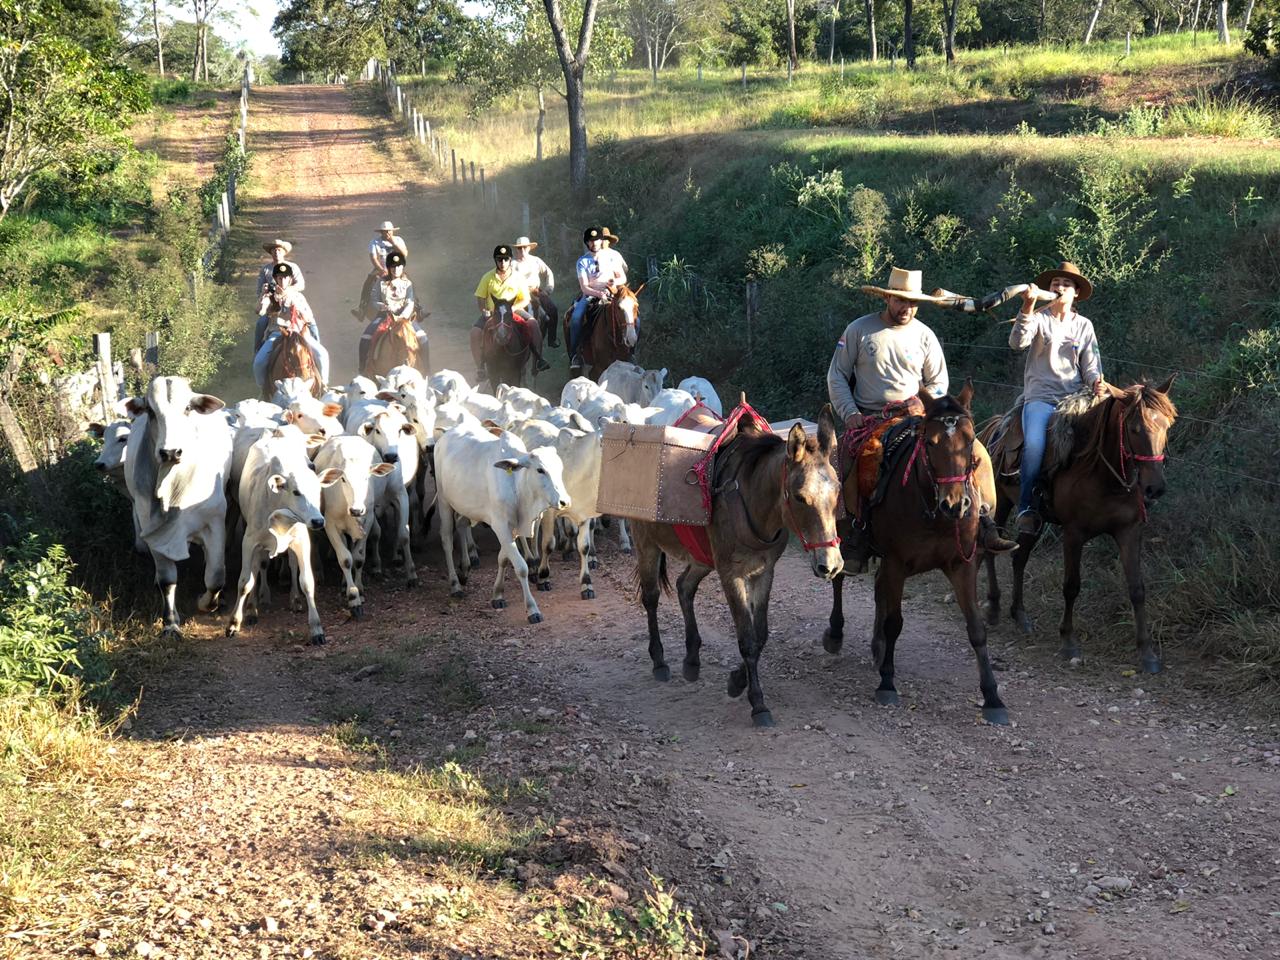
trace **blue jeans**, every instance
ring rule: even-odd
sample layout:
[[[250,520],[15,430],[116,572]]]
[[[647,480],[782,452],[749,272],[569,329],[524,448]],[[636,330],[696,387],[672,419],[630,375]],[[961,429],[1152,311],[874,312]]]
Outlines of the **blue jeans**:
[[[1031,508],[1034,487],[1041,469],[1046,447],[1048,423],[1055,410],[1054,404],[1043,401],[1031,401],[1023,404],[1022,423],[1024,438],[1020,472],[1020,494],[1017,513]]]
[[[569,341],[567,345],[568,352],[571,358],[580,352],[580,338],[581,330],[586,311],[591,301],[590,298],[581,297],[574,302],[570,316],[569,331]]]

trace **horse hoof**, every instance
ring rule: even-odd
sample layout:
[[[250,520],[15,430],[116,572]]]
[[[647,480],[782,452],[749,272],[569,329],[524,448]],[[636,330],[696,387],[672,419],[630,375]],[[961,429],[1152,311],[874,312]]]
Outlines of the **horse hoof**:
[[[1144,673],[1151,674],[1157,674],[1163,671],[1163,666],[1161,660],[1153,654],[1142,657],[1140,661],[1141,668]]]
[[[1011,617],[1022,633],[1026,636],[1031,636],[1034,631],[1033,620],[1023,611],[1019,611],[1011,614]]]
[[[240,629],[234,625],[228,625],[225,634],[228,638],[236,637],[239,633]],[[171,630],[166,628],[163,632],[163,636],[179,636],[176,630]]]
[[[163,628],[161,632],[162,637],[166,639],[182,639],[182,634],[179,627],[170,625]]]
[[[999,608],[998,603],[992,603],[988,605],[986,613],[986,621],[989,626],[997,626],[999,622]]]
[[[406,588],[413,589],[417,587],[419,583],[417,576],[410,578],[406,579]]]
[[[539,581],[537,584],[537,589],[541,592],[549,592],[552,588],[550,581]]]
[[[478,569],[480,566],[480,560],[478,556],[469,559],[469,564],[472,569]]]
[[[316,646],[324,645],[326,642],[326,637],[322,632],[311,637],[309,641],[311,645]]]
[[[1062,659],[1071,662],[1082,662],[1083,660],[1081,648],[1077,646],[1064,645],[1060,649],[1059,654]]]
[[[504,599],[495,598],[491,600],[491,606],[496,609],[504,609],[506,605]]]
[[[699,680],[700,672],[700,664],[685,662],[682,667],[682,674],[685,680],[689,682],[695,682]]]
[[[836,654],[841,651],[843,643],[843,635],[834,633],[830,628],[824,630],[822,642],[824,649],[827,653]]]
[[[528,622],[531,624],[537,624],[543,622],[543,616],[538,612],[528,614]]]
[[[896,706],[900,704],[900,699],[896,690],[892,689],[876,689],[875,696],[876,703],[882,706]]]
[[[740,667],[730,672],[728,680],[727,689],[728,694],[731,698],[735,698],[741,695],[746,688],[747,684],[747,677],[744,669]]]
[[[450,596],[453,598],[461,598],[465,597],[465,590],[461,588],[457,588],[450,591]]]
[[[661,665],[655,666],[652,671],[654,679],[661,682],[669,682],[671,674],[669,666],[665,664]]]
[[[362,619],[364,611],[363,610],[363,604],[359,605],[353,606],[350,609],[352,619],[357,620]]]
[[[1004,726],[1010,723],[1007,707],[1000,707],[982,707],[982,714],[983,719],[987,724]]]
[[[588,587],[581,590],[581,598],[585,600],[591,600],[595,599],[595,593],[593,588]]]
[[[752,714],[752,723],[757,728],[769,728],[774,726],[775,722],[770,712],[767,708]]]

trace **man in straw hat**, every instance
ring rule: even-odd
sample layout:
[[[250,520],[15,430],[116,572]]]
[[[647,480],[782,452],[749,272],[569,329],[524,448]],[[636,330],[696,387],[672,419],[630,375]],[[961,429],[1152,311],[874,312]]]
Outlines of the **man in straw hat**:
[[[1016,351],[1027,351],[1024,373],[1022,417],[1023,447],[1020,470],[1020,494],[1015,523],[1019,533],[1036,534],[1043,523],[1032,502],[1045,451],[1048,424],[1060,399],[1088,388],[1094,396],[1102,395],[1104,388],[1097,338],[1091,321],[1074,310],[1077,303],[1089,299],[1094,289],[1072,262],[1062,261],[1057,268],[1043,271],[1023,294],[1023,303],[1010,332],[1009,345]],[[1040,310],[1036,310],[1036,299],[1044,299],[1041,287],[1058,297]]]
[[[381,223],[370,243],[369,252],[372,269],[366,278],[362,288],[358,308],[352,311],[353,316],[359,320],[365,319],[369,308],[374,284],[389,276],[386,263],[387,255],[394,250],[398,250],[401,255],[407,259],[407,246],[403,238],[396,235],[398,229],[389,219]]]
[[[270,292],[275,280],[273,273],[275,267],[279,264],[288,264],[292,271],[293,289],[300,293],[305,287],[305,280],[299,266],[293,261],[286,259],[293,247],[289,241],[277,238],[263,244],[262,248],[270,255],[270,259],[261,266],[257,279],[256,293],[260,300]],[[266,313],[260,312],[256,326],[253,350],[256,354],[266,334],[268,319]]]
[[[512,244],[513,254],[513,270],[527,285],[534,307],[541,310],[547,319],[544,334],[550,347],[557,347],[558,310],[551,298],[554,288],[554,274],[546,263],[532,252],[539,244],[522,235]]]
[[[936,300],[922,291],[922,272],[892,267],[886,287],[864,285],[861,291],[884,298],[884,309],[861,317],[850,323],[839,339],[827,375],[829,399],[847,430],[860,432],[882,420],[896,416],[924,414],[917,394],[922,387],[936,397],[946,394],[950,383],[941,344],[931,329],[915,318],[919,303]],[[985,547],[996,552],[1014,549],[1016,544],[1001,537],[989,517],[997,503],[994,476],[986,450],[975,442],[975,482],[982,500],[980,536]],[[855,536],[850,547],[851,573],[863,572],[872,550],[865,523],[854,523]]]

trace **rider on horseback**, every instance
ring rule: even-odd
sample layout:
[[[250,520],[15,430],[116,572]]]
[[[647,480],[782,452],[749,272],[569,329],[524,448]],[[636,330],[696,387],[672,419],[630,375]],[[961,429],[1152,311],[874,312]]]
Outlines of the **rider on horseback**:
[[[839,339],[826,377],[830,400],[848,432],[864,433],[868,428],[889,418],[923,414],[923,405],[916,395],[922,387],[937,398],[947,393],[949,383],[945,358],[939,341],[931,329],[915,318],[919,302],[932,299],[922,292],[922,273],[893,267],[887,287],[863,286],[862,290],[885,298],[885,310],[862,316],[849,325]],[[988,515],[996,506],[996,492],[989,457],[978,445],[974,478],[982,501],[980,537],[985,547],[997,552],[1016,548],[1016,544],[1001,537]],[[849,552],[851,574],[864,571],[872,551],[865,509],[859,521],[853,524],[854,534]]]
[[[589,227],[584,232],[584,244],[587,252],[580,256],[575,266],[581,294],[573,305],[570,320],[568,351],[570,355],[570,375],[579,376],[583,365],[581,353],[583,320],[589,308],[599,302],[607,303],[616,288],[626,284],[626,265],[620,254],[607,248],[608,240],[618,240],[605,227]]]
[[[407,247],[403,238],[395,235],[397,229],[391,221],[387,220],[380,225],[369,246],[369,256],[373,268],[366,278],[362,287],[358,309],[352,310],[352,314],[358,321],[365,318],[370,305],[375,283],[388,277],[387,258],[392,251],[398,251],[402,257],[407,257]]]
[[[277,264],[285,263],[292,267],[295,291],[300,292],[305,288],[305,280],[299,266],[293,261],[286,259],[292,248],[292,243],[282,239],[274,239],[262,245],[264,249],[272,258],[260,267],[256,288],[260,301],[269,294],[274,283],[273,271]],[[253,349],[255,355],[265,337],[269,316],[266,310],[260,309],[256,327]]]
[[[1023,294],[1023,304],[1010,331],[1009,346],[1018,351],[1028,351],[1025,364],[1022,413],[1023,447],[1020,470],[1020,493],[1015,522],[1019,533],[1036,534],[1043,520],[1033,505],[1036,484],[1045,453],[1048,424],[1060,400],[1087,387],[1098,397],[1104,389],[1097,338],[1091,321],[1074,311],[1074,303],[1089,299],[1093,287],[1073,263],[1063,261],[1057,269],[1043,271]],[[1051,293],[1059,294],[1058,298],[1036,312],[1036,295],[1045,285]]]
[[[287,333],[297,334],[313,355],[323,383],[329,382],[329,354],[321,344],[314,315],[305,297],[293,284],[293,269],[288,263],[278,263],[272,270],[274,281],[272,291],[264,296],[260,311],[263,315],[271,308],[276,320],[276,327],[265,339],[256,353],[253,364],[254,376],[259,386],[264,386],[273,352]],[[268,300],[273,301],[273,306],[266,305]]]
[[[542,336],[537,323],[530,313],[530,297],[527,285],[512,266],[512,252],[509,246],[503,244],[494,248],[493,255],[495,267],[481,278],[474,294],[481,313],[470,332],[470,348],[477,367],[477,383],[487,378],[484,360],[484,332],[492,317],[495,301],[511,302],[514,319],[518,321],[528,345],[535,358],[534,374],[549,369],[549,364],[542,358]]]
[[[550,295],[554,292],[554,275],[546,262],[531,253],[539,244],[522,235],[512,245],[514,252],[513,268],[526,282],[535,308],[541,309],[547,319],[546,331],[548,344],[553,348],[558,346],[557,329],[559,322],[558,310]]]
[[[405,275],[405,256],[397,249],[387,254],[386,263],[388,276],[379,283],[377,299],[374,304],[374,317],[362,333],[359,343],[359,370],[364,371],[374,336],[379,326],[388,318],[409,320],[418,342],[418,356],[420,364],[425,367],[428,350],[428,337],[416,318],[417,310],[412,281]]]

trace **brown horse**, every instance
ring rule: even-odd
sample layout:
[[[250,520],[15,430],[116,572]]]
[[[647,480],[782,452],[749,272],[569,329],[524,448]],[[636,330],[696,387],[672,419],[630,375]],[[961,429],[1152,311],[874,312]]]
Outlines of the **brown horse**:
[[[899,446],[885,453],[888,476],[882,500],[869,511],[869,531],[883,558],[875,576],[875,615],[871,650],[882,680],[874,695],[878,704],[895,705],[900,701],[894,684],[896,643],[903,626],[902,603],[905,581],[913,575],[940,569],[950,581],[965,620],[969,641],[976,657],[983,700],[982,715],[988,723],[1007,724],[1008,712],[1000,698],[987,647],[986,631],[977,600],[977,562],[979,527],[979,495],[974,487],[975,433],[971,412],[972,386],[968,381],[958,395],[935,398],[920,390],[925,412]],[[838,653],[843,643],[842,575],[833,579],[833,606],[823,640],[827,652]],[[859,502],[857,468],[850,471],[844,486],[845,505],[852,514]]]
[[[686,565],[676,584],[685,626],[684,677],[692,682],[699,677],[701,640],[695,617],[694,599],[699,583],[715,569],[732,614],[742,663],[729,674],[728,695],[738,697],[746,688],[755,726],[772,726],[772,716],[765,704],[757,664],[768,638],[768,606],[775,564],[787,546],[789,531],[796,534],[807,552],[813,574],[828,581],[843,568],[835,530],[840,486],[831,459],[837,443],[833,414],[828,406],[820,416],[818,438],[807,438],[801,425],[793,426],[785,441],[747,418],[716,455],[713,468],[711,524],[708,531],[714,567],[698,562],[678,539],[671,525],[636,521],[631,524],[638,557],[636,575],[647,616],[654,678],[665,682],[670,676],[658,630],[657,609],[661,589],[670,592],[666,571],[667,556]]]
[[[635,292],[625,285],[617,289],[608,302],[600,302],[590,306],[583,322],[589,333],[583,336],[579,347],[584,361],[589,367],[589,377],[596,382],[615,360],[632,361],[638,341],[639,293],[645,288],[643,283]],[[571,309],[564,313],[564,335],[566,344],[570,343],[569,332]]]
[[[419,347],[419,341],[412,322],[416,317],[400,318],[387,314],[375,329],[362,374],[371,379],[385,375],[395,367],[403,365],[419,369],[424,375],[428,373],[429,358]]]
[[[313,396],[320,397],[326,388],[321,379],[320,372],[314,356],[299,333],[285,332],[273,351],[267,365],[267,373],[262,390],[262,399],[270,401],[275,391],[275,386],[278,381],[293,377],[309,379]]]
[[[1163,465],[1167,434],[1178,414],[1168,395],[1174,375],[1159,386],[1139,383],[1122,390],[1107,384],[1108,396],[1074,420],[1074,447],[1049,478],[1045,498],[1045,519],[1061,525],[1064,551],[1064,608],[1060,631],[1062,657],[1073,660],[1081,656],[1080,642],[1074,631],[1073,608],[1080,589],[1080,566],[1084,544],[1098,535],[1109,534],[1118,546],[1134,613],[1136,643],[1142,670],[1157,674],[1163,667],[1155,651],[1145,610],[1145,589],[1141,569],[1141,547],[1147,507],[1165,492]],[[1014,583],[1010,615],[1028,635],[1033,625],[1022,604],[1026,562],[1044,530],[1037,533],[1018,537],[1020,548],[1013,557]],[[1018,475],[998,474],[997,524],[1003,524],[1019,497]],[[998,622],[1000,594],[993,558],[988,558],[988,620]],[[993,463],[1000,464],[1002,437],[992,450]],[[999,419],[984,425],[984,436],[991,437]]]
[[[483,334],[483,360],[488,379],[493,389],[503,383],[516,387],[524,386],[525,369],[532,352],[514,312],[512,301],[495,300],[490,318],[486,323]]]

